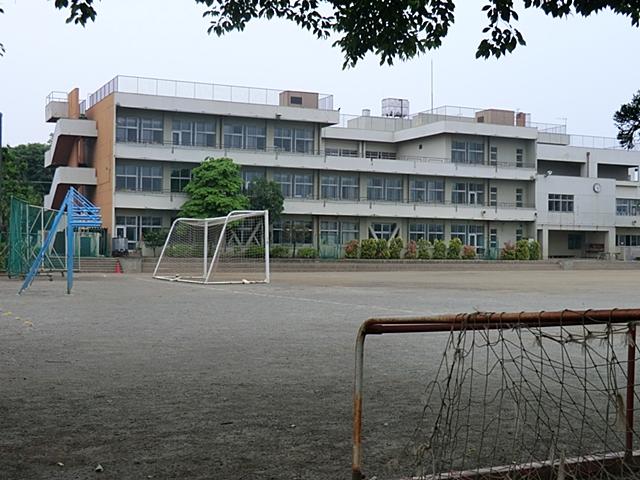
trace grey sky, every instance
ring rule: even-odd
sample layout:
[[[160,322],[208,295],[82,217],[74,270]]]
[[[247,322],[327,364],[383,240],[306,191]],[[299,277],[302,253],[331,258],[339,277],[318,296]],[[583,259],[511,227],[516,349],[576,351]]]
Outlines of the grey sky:
[[[274,88],[308,90],[334,94],[334,105],[344,113],[358,114],[362,108],[371,108],[373,114],[379,114],[382,97],[408,98],[412,113],[429,108],[429,58],[435,59],[435,105],[508,108],[531,113],[533,122],[561,123],[566,116],[570,133],[615,136],[612,114],[640,88],[640,70],[637,59],[640,31],[623,18],[607,12],[585,19],[554,20],[537,11],[522,13],[519,24],[529,45],[500,60],[475,60],[474,55],[485,21],[481,10],[482,1],[459,0],[456,23],[440,50],[392,67],[380,66],[372,55],[353,69],[343,70],[341,51],[284,21],[254,22],[245,30],[221,38],[207,35],[208,20],[201,17],[203,9],[191,0],[107,0],[97,3],[98,20],[84,28],[64,23],[65,13],[55,10],[50,0],[0,0],[6,14],[0,16],[0,39],[8,51],[0,61],[0,109],[4,114],[4,144],[46,141],[54,126],[44,123],[45,96],[51,91],[80,87],[82,99],[119,74]]]

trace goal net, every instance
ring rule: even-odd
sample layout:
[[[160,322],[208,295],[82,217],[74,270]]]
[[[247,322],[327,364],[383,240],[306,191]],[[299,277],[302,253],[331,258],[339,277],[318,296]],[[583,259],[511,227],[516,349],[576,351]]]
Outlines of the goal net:
[[[581,321],[549,326],[536,323],[505,326],[471,324],[441,325],[440,333],[430,336],[442,350],[440,363],[429,366],[421,412],[414,421],[411,438],[401,451],[396,452],[397,465],[403,465],[390,478],[416,478],[515,479],[640,478],[640,441],[634,420],[639,402],[635,379],[635,369],[637,354],[635,323],[596,322],[586,313]]]
[[[173,222],[154,271],[153,277],[165,280],[209,284],[234,283],[269,283],[269,265],[268,211],[233,211],[226,216],[206,219],[180,218]]]

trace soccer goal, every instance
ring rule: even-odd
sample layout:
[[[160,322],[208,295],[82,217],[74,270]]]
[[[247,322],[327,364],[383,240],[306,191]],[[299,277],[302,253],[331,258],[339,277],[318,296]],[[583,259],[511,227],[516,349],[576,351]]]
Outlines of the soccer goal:
[[[164,280],[208,284],[243,283],[266,283],[270,282],[269,252],[268,211],[233,211],[223,217],[199,219],[193,218],[178,218],[173,222],[152,276]]]
[[[515,313],[481,313],[402,319],[371,319],[360,328],[356,350],[353,479],[363,479],[361,445],[364,338],[369,334],[422,332],[432,356],[442,347],[439,364],[430,361],[425,377],[421,413],[415,420],[405,451],[397,454],[397,463],[406,467],[397,478],[488,480],[527,479],[640,478],[640,439],[636,425],[639,389],[636,384],[636,361],[640,358],[636,341],[636,325],[640,318],[640,310],[603,310]]]

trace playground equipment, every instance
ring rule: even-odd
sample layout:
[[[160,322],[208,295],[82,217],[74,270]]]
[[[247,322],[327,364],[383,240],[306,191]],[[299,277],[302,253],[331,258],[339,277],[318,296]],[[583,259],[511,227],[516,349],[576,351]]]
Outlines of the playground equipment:
[[[59,227],[65,218],[67,223],[66,234],[66,261],[67,283],[67,294],[70,294],[73,286],[74,252],[75,248],[74,233],[78,228],[96,228],[101,226],[101,220],[100,209],[94,205],[74,188],[72,186],[68,191],[59,210],[53,220],[38,254],[31,265],[19,292],[19,295],[30,286],[39,272],[43,262],[53,242]]]

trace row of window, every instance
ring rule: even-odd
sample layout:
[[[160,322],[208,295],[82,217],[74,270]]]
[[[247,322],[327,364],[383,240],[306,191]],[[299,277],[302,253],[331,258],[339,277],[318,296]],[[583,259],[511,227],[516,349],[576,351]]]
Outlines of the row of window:
[[[574,195],[564,194],[548,194],[548,212],[574,212]]]
[[[616,201],[616,215],[623,216],[637,216],[640,212],[640,199],[625,199],[617,198]]]
[[[124,190],[154,192],[159,192],[163,191],[163,168],[159,166],[131,165],[118,163],[116,166],[116,190]],[[187,168],[172,169],[170,181],[171,185],[170,192],[182,192],[191,178],[191,169]]]
[[[135,250],[139,241],[143,239],[146,231],[163,228],[162,223],[162,217],[158,216],[140,216],[118,215],[116,218],[116,236],[128,238],[128,250]]]
[[[479,164],[484,164],[484,143],[473,141],[466,141],[452,140],[451,156],[452,162],[456,163]],[[515,155],[515,166],[521,169],[524,165],[524,148],[517,148]],[[489,152],[489,164],[494,166],[498,164],[498,146],[491,146]]]

